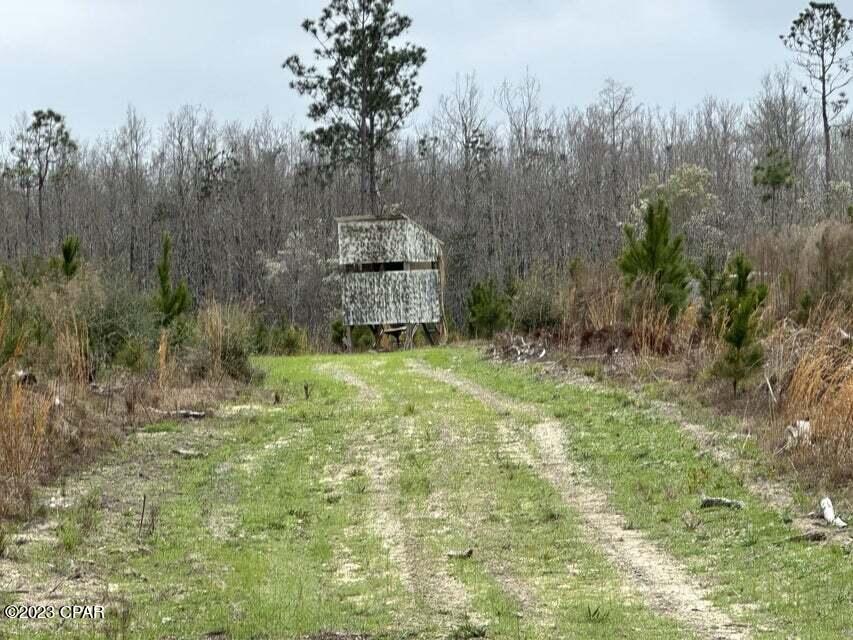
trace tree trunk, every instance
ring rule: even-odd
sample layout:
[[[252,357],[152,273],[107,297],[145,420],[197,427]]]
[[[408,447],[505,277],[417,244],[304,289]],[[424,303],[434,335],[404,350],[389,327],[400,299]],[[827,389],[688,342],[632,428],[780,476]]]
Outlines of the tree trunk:
[[[824,142],[824,154],[825,158],[824,177],[825,188],[828,195],[832,173],[831,168],[831,145],[830,126],[827,108],[826,79],[826,73],[824,69],[821,78],[821,108]]]
[[[360,180],[360,215],[364,215],[367,202],[367,195],[369,192],[369,177],[367,153],[367,134],[366,119],[362,117],[360,137],[359,166]]]
[[[374,117],[372,114],[369,119],[368,138],[368,178],[369,194],[370,214],[377,217],[378,211],[378,198],[376,168],[376,153],[375,130],[375,122]]]
[[[43,191],[44,187],[41,182],[38,187],[37,200],[37,208],[39,220],[39,251],[43,251],[44,249],[45,230],[43,214]]]

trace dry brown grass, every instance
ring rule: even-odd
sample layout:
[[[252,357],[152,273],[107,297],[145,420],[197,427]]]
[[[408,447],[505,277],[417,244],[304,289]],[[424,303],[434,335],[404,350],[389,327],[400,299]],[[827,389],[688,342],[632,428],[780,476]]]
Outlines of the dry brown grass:
[[[624,302],[624,290],[618,278],[610,274],[602,274],[601,278],[586,282],[581,290],[585,304],[585,316],[582,320],[582,325],[597,331],[614,326],[621,321]]]
[[[756,276],[769,287],[769,295],[765,306],[771,319],[778,321],[798,310],[803,296],[808,293],[816,300],[825,295],[850,294],[853,283],[853,225],[834,221],[825,221],[811,226],[792,226],[781,228],[775,233],[763,233],[748,242],[750,259],[754,262]]]
[[[0,493],[0,515],[16,514],[25,510],[29,503],[33,486],[38,478],[44,453],[51,417],[52,401],[49,395],[28,390],[13,382],[4,381],[0,386],[0,470]]]
[[[797,420],[809,419],[812,430],[811,442],[798,447],[790,453],[792,462],[800,468],[806,468],[819,479],[837,484],[853,480],[853,341],[843,336],[851,334],[851,317],[846,305],[839,305],[825,299],[814,311],[806,327],[798,328],[789,325],[783,333],[786,340],[776,336],[778,356],[775,365],[791,367],[784,376],[780,417],[783,425]]]
[[[57,337],[55,347],[56,367],[62,380],[74,384],[84,384],[88,382],[90,370],[88,347],[89,341],[88,330],[85,320],[79,319],[72,313],[65,321],[55,327]]]
[[[208,374],[213,380],[221,380],[223,376],[222,356],[226,338],[226,325],[222,306],[214,300],[204,307],[198,314],[198,326],[206,348],[206,354]]]
[[[630,306],[628,324],[632,340],[632,349],[638,356],[645,357],[652,355],[668,354],[673,351],[675,331],[669,317],[669,309],[660,305],[657,299],[654,286],[649,284],[638,284],[634,289],[632,302]]]
[[[38,474],[44,451],[46,436],[51,418],[52,401],[50,396],[26,389],[13,376],[15,365],[23,344],[19,342],[13,350],[12,356],[7,362],[0,364],[0,516],[18,513],[28,506],[33,484]],[[5,304],[0,310],[0,345],[5,342],[9,325],[9,310]]]
[[[164,328],[161,331],[158,345],[157,356],[158,367],[157,371],[158,379],[158,383],[161,389],[166,388],[174,376],[174,368],[171,361],[170,354],[169,337],[168,330]]]

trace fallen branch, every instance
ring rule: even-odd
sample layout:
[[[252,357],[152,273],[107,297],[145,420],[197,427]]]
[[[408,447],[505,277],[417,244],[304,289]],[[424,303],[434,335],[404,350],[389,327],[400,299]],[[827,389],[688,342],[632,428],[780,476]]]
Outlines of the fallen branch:
[[[172,449],[172,453],[186,459],[192,459],[204,457],[204,454],[201,452],[196,450],[176,448]]]
[[[739,500],[734,500],[722,497],[711,497],[703,495],[701,498],[700,508],[724,507],[737,509],[741,509],[744,507],[744,503]]]
[[[181,409],[169,411],[161,410],[153,408],[145,408],[145,410],[153,413],[158,416],[169,418],[194,419],[195,420],[206,418],[206,412],[202,411],[197,411],[185,409]]]
[[[811,530],[803,533],[794,535],[786,539],[791,542],[820,542],[826,540],[826,533],[818,530]]]
[[[765,374],[764,378],[769,392],[770,397],[774,405],[777,404],[777,399],[768,376]]]
[[[105,386],[93,382],[90,385],[90,391],[96,395],[111,397],[112,395],[124,392],[125,388],[124,386]]]

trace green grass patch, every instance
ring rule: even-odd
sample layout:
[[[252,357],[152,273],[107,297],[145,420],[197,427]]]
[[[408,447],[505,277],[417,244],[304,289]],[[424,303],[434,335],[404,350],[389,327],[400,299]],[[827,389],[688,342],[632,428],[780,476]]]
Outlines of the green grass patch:
[[[444,350],[425,351],[420,356],[437,366],[450,367],[482,385],[516,399],[534,404],[563,421],[569,455],[587,468],[593,481],[609,490],[614,506],[624,514],[632,528],[640,529],[686,565],[690,571],[709,581],[714,602],[748,620],[756,630],[754,637],[784,637],[797,634],[812,638],[837,638],[853,634],[853,566],[846,550],[836,546],[821,546],[789,540],[794,534],[786,515],[765,507],[729,469],[700,454],[696,443],[671,421],[655,415],[644,403],[617,389],[602,391],[562,385],[536,374],[533,368],[500,366],[481,360],[473,350]],[[700,493],[744,500],[744,510],[698,510]]]

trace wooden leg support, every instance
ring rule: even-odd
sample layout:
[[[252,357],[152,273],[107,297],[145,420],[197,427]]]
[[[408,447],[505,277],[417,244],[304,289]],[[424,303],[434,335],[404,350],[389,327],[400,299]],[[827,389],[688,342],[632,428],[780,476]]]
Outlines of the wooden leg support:
[[[435,342],[428,328],[426,323],[422,324],[423,329],[428,341],[431,346],[435,346]]]

